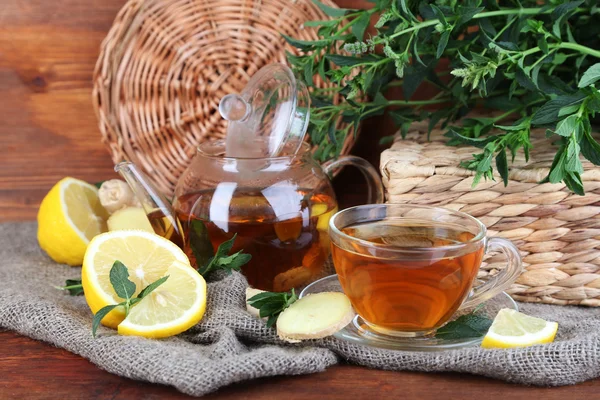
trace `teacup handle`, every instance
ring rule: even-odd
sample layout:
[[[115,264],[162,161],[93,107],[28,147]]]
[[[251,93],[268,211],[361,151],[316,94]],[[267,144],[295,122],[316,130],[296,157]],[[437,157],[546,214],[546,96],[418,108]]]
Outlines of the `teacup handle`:
[[[490,238],[487,242],[486,252],[490,251],[499,250],[505,254],[508,262],[507,267],[496,276],[480,286],[474,289],[473,295],[466,300],[461,306],[461,308],[467,308],[476,306],[495,296],[509,287],[519,276],[522,270],[522,264],[520,255],[517,247],[511,241],[501,238]]]
[[[328,161],[322,165],[322,167],[327,175],[331,178],[334,170],[344,166],[353,166],[358,168],[362,173],[364,175],[367,182],[368,198],[368,204],[376,204],[383,203],[384,199],[384,190],[382,182],[378,172],[369,162],[362,158],[356,156],[346,155],[333,160]]]

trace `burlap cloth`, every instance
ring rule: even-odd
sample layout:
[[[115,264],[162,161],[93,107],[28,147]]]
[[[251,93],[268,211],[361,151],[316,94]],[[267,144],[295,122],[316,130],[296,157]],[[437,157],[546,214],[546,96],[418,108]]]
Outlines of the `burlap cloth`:
[[[201,323],[185,334],[164,340],[152,340],[135,337],[118,336],[113,330],[101,327],[97,338],[93,339],[91,333],[92,316],[83,297],[71,297],[53,287],[64,283],[65,278],[78,278],[79,269],[53,263],[37,246],[35,223],[0,224],[0,327],[55,345],[82,356],[109,372],[134,379],[171,385],[187,394],[200,396],[232,383],[253,378],[287,374],[306,374],[321,371],[334,364],[344,361],[372,368],[421,371],[451,371],[471,373],[523,384],[550,386],[568,385],[600,376],[600,309],[560,306],[519,304],[524,312],[559,322],[560,326],[557,340],[552,344],[512,350],[488,350],[473,348],[435,353],[394,351],[363,347],[332,338],[295,345],[285,345],[279,341],[273,331],[245,311],[245,279],[237,273],[209,283],[207,312]]]

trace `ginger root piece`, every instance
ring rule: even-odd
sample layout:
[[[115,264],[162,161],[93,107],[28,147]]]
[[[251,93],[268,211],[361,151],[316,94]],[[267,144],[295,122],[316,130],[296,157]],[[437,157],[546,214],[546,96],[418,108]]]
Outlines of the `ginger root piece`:
[[[349,299],[346,295],[340,292],[325,292],[308,295],[298,300],[280,314],[277,321],[277,332],[279,337],[283,340],[293,343],[307,339],[317,339],[329,336],[337,332],[346,326],[354,318],[355,314]]]
[[[248,304],[248,300],[258,294],[265,292],[265,291],[249,287],[247,288],[246,289],[246,308],[249,313],[254,316],[258,318],[260,318],[259,311],[258,309]]]
[[[105,208],[108,213],[111,214],[121,209],[132,206],[142,207],[141,205],[131,189],[125,181],[117,179],[114,179],[103,182],[99,190],[99,197],[101,205]]]

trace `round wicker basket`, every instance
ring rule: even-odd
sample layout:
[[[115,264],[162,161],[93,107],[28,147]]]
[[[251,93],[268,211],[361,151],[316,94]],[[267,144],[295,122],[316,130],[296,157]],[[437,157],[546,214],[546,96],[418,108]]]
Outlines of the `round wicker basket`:
[[[303,28],[303,22],[310,20],[323,20],[328,18],[311,0],[129,0],[120,11],[103,43],[94,74],[93,101],[103,139],[115,163],[125,160],[133,161],[145,170],[160,190],[169,195],[201,142],[224,137],[227,125],[218,112],[218,101],[228,93],[240,92],[253,74],[266,64],[277,62],[286,63],[285,50],[297,55],[297,51],[285,42],[280,33],[304,40],[313,40],[318,37],[312,28]],[[353,143],[354,135],[348,135],[343,152],[348,153]],[[324,87],[323,82],[315,75],[315,87]],[[321,0],[324,4],[335,7],[331,0]]]

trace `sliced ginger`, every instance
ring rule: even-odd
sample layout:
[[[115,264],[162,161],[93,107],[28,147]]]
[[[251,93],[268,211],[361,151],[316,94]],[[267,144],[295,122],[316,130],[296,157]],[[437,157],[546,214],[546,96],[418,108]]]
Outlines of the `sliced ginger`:
[[[248,312],[255,317],[260,318],[258,309],[248,304],[248,300],[256,295],[257,295],[265,292],[262,290],[249,287],[247,288],[246,289],[246,307]]]
[[[308,295],[300,299],[294,303],[279,315],[277,322],[277,333],[281,339],[290,342],[296,342],[307,339],[317,339],[329,336],[337,332],[346,326],[353,318],[355,314],[351,304],[347,296],[339,292],[324,292]]]

